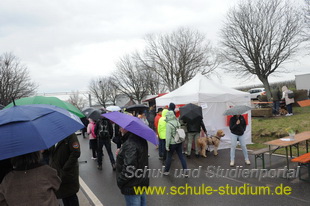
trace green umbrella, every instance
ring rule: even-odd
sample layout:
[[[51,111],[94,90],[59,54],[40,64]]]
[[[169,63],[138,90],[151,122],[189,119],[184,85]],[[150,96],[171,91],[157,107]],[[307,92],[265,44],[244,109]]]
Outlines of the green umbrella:
[[[65,109],[81,118],[86,116],[84,116],[84,115],[81,111],[71,104],[67,102],[63,101],[56,97],[55,97],[36,96],[32,97],[27,97],[16,100],[15,101],[15,105],[21,105],[40,104],[47,104],[56,106]],[[3,109],[11,107],[14,106],[13,102],[12,102]]]

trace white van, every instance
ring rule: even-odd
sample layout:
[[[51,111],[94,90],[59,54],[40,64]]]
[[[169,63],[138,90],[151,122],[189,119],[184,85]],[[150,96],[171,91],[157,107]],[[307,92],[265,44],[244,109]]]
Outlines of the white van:
[[[258,99],[261,95],[265,95],[266,94],[265,89],[266,88],[254,88],[247,91],[250,93],[251,99]]]

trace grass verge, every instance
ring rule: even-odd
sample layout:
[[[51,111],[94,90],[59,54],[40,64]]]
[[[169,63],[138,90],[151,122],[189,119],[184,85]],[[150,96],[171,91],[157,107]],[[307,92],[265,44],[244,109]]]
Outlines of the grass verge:
[[[310,131],[310,107],[294,107],[293,110],[294,115],[288,117],[284,116],[264,118],[252,117],[252,140],[253,144],[247,146],[248,149],[253,150],[264,148],[268,145],[263,144],[263,143],[271,140],[280,138],[288,135],[285,129],[290,128],[294,129],[298,133],[305,131]],[[305,143],[301,143],[299,149],[301,154],[305,152]],[[285,154],[285,149],[280,149],[275,152],[281,154]],[[294,147],[293,151],[294,153],[296,149]]]

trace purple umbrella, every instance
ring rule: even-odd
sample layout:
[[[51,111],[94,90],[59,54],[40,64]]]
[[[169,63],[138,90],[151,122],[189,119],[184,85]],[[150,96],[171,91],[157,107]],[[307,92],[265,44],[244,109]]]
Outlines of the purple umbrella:
[[[156,145],[158,145],[158,141],[155,132],[141,121],[139,118],[126,114],[122,113],[115,111],[117,112],[112,112],[101,115],[103,116],[117,124],[124,129],[137,135]]]

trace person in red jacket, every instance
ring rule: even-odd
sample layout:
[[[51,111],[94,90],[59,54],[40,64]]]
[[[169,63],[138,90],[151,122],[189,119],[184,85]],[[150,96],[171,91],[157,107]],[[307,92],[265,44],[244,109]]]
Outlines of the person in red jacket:
[[[159,120],[162,116],[162,114],[163,108],[159,108],[157,114],[154,119],[154,124],[156,131],[156,132],[158,136],[158,131],[157,133],[158,128],[158,124]]]
[[[158,135],[158,124],[159,120],[162,116],[162,114],[163,108],[159,108],[157,112],[157,114],[154,119],[154,127],[156,131],[157,137]],[[158,148],[158,145],[155,147]]]

